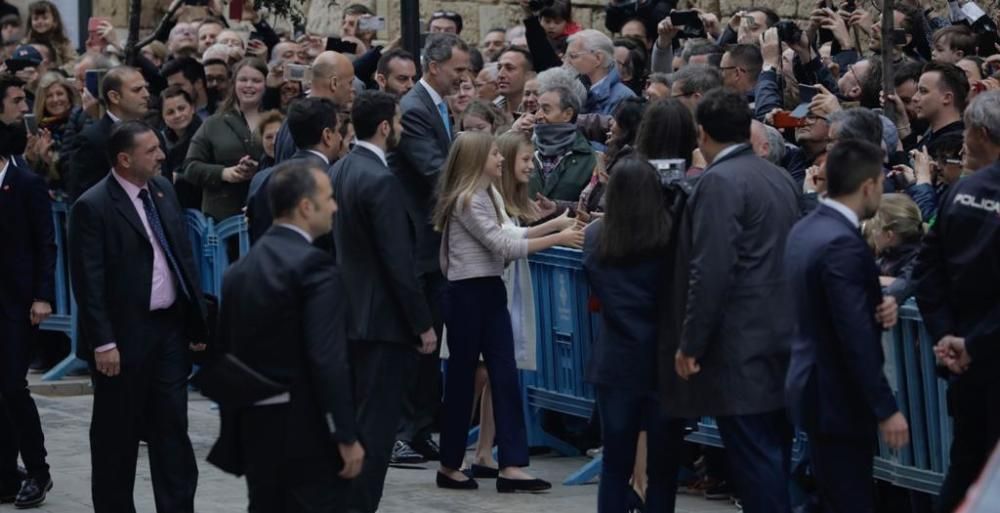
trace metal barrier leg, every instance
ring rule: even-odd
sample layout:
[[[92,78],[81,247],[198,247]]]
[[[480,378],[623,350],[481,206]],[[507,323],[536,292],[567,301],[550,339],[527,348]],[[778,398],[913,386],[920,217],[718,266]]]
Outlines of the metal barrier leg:
[[[467,438],[467,447],[471,447],[477,444],[479,439],[480,427],[475,425],[469,432]]]
[[[603,461],[603,455],[601,454],[567,477],[563,484],[567,486],[587,484],[599,476],[602,469]]]
[[[66,375],[77,370],[82,369],[86,367],[86,362],[76,357],[75,352],[74,352],[61,361],[42,376],[42,381],[54,381],[62,379]]]

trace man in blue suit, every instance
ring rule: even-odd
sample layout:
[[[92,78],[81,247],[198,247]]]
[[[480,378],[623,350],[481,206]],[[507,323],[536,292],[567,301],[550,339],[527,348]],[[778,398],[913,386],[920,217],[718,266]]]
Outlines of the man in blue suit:
[[[826,158],[828,196],[815,211],[794,226],[786,242],[785,261],[796,317],[790,366],[786,381],[786,397],[793,418],[809,435],[810,455],[824,513],[855,513],[874,512],[871,477],[876,427],[889,447],[900,448],[909,441],[908,427],[883,372],[884,358],[881,347],[881,332],[896,323],[896,301],[890,296],[882,296],[874,256],[860,233],[860,221],[875,216],[883,191],[882,149],[866,141],[848,140],[837,143]]]

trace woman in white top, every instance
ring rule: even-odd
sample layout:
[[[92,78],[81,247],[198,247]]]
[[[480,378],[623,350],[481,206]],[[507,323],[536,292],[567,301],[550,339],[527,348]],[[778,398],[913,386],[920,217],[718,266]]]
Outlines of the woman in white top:
[[[504,208],[492,192],[492,184],[502,176],[502,158],[491,135],[479,133],[462,133],[453,143],[441,180],[438,202],[434,214],[434,227],[443,233],[441,253],[442,272],[449,281],[444,297],[443,311],[448,333],[450,355],[446,373],[441,440],[441,467],[437,474],[438,487],[454,489],[477,489],[476,481],[461,472],[473,400],[473,382],[480,354],[488,369],[495,412],[496,438],[499,449],[499,476],[496,484],[498,492],[539,491],[552,487],[548,482],[534,478],[519,468],[528,465],[528,447],[514,354],[514,344],[505,286],[501,277],[508,262],[556,245],[581,245],[583,233],[574,227],[535,239],[527,238],[528,229],[516,234],[502,226]]]

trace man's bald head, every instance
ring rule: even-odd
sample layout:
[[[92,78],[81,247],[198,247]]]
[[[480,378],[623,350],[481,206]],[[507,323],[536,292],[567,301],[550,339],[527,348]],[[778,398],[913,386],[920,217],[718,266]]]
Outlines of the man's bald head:
[[[352,86],[354,75],[353,63],[347,57],[337,52],[331,51],[325,51],[315,58],[312,67],[313,76],[311,96],[326,97],[334,100],[341,109],[350,109],[354,94]]]

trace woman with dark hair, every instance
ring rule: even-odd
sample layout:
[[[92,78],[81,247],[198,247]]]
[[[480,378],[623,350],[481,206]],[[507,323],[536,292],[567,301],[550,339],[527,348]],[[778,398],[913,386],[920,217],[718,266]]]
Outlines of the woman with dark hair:
[[[160,95],[162,105],[160,113],[162,120],[161,132],[166,143],[166,158],[162,165],[162,174],[173,182],[181,206],[186,209],[200,209],[202,201],[201,189],[183,177],[183,166],[192,138],[201,126],[202,122],[195,112],[196,108],[192,97],[178,85],[167,87]]]
[[[39,0],[29,5],[28,10],[29,14],[26,24],[26,34],[25,43],[30,44],[34,43],[47,44],[56,51],[53,57],[55,67],[67,67],[75,63],[77,56],[74,44],[70,41],[66,34],[65,26],[58,9],[53,3],[47,0]]]
[[[697,147],[697,130],[690,110],[675,98],[665,98],[653,102],[646,108],[639,126],[637,139],[635,144],[637,152],[647,159],[685,159],[689,176],[702,170],[691,168],[693,155]]]
[[[617,162],[634,154],[634,145],[646,103],[642,97],[625,99],[617,106],[610,121],[606,142],[607,148],[602,160],[603,165],[596,166],[591,180],[582,191],[577,205],[578,215],[589,221],[589,213],[603,211],[603,200],[608,180],[608,173]]]
[[[663,290],[673,223],[666,206],[656,171],[647,161],[627,157],[616,164],[607,186],[605,215],[586,228],[583,264],[590,286],[600,305],[602,327],[592,349],[586,372],[586,379],[595,385],[602,430],[603,460],[598,496],[598,513],[619,513],[626,510],[640,431],[647,431],[646,455],[648,484],[646,489],[645,512],[674,512],[679,451],[685,424],[683,419],[670,418],[662,412],[658,401],[657,306]]]
[[[646,48],[634,38],[628,37],[621,37],[614,40],[614,57],[621,81],[633,91],[639,97],[643,96],[647,71],[647,55]]]
[[[184,165],[184,177],[203,190],[202,210],[205,214],[219,221],[241,212],[246,202],[250,178],[258,171],[258,159],[263,151],[260,141],[253,136],[259,125],[265,111],[262,104],[268,70],[264,62],[256,58],[246,58],[235,65],[232,74],[233,78],[229,96],[218,112],[208,118],[192,138]]]

